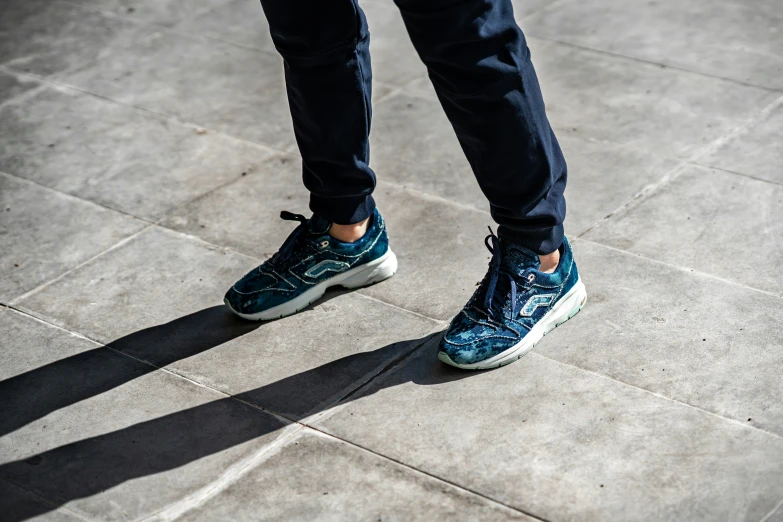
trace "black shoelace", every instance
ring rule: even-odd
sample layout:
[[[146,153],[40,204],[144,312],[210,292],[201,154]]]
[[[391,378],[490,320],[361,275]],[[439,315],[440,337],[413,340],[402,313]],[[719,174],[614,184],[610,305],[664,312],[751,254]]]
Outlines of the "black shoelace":
[[[282,220],[297,221],[300,223],[294,231],[290,234],[276,254],[273,255],[268,262],[274,267],[278,267],[290,259],[301,236],[307,232],[308,220],[304,215],[296,214],[286,211],[282,211],[280,215]]]
[[[493,303],[497,289],[499,280],[501,276],[506,277],[510,284],[511,310],[512,317],[516,317],[519,311],[517,300],[517,295],[518,287],[514,275],[502,266],[502,255],[499,238],[493,233],[491,228],[488,226],[490,234],[485,239],[485,244],[492,255],[489,265],[489,270],[487,275],[482,282],[482,287],[486,282],[486,288],[484,294],[483,307],[490,318],[496,319]],[[523,285],[521,290],[526,291],[531,287],[527,285]],[[529,278],[527,282],[532,282]]]

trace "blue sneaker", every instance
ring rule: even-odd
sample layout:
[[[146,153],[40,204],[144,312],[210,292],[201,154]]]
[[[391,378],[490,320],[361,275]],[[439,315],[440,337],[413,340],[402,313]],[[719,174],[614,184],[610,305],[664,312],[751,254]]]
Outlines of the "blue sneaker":
[[[370,219],[366,234],[358,241],[351,243],[341,242],[328,234],[330,223],[316,215],[308,220],[305,216],[284,211],[280,214],[282,219],[299,221],[300,225],[293,231],[276,254],[238,281],[225,295],[224,302],[238,316],[251,320],[267,320],[279,318],[298,312],[320,298],[329,287],[339,285],[351,289],[369,285],[391,277],[397,269],[396,255],[390,250],[384,221],[376,208]]]
[[[488,272],[476,291],[464,308],[452,321],[440,343],[438,358],[446,364],[465,369],[490,369],[511,363],[528,353],[547,333],[579,312],[586,302],[586,290],[579,277],[570,244],[565,238],[560,249],[561,257],[557,269],[551,274],[539,272],[539,258],[534,252],[504,239],[499,239],[491,230],[484,243],[492,254]]]

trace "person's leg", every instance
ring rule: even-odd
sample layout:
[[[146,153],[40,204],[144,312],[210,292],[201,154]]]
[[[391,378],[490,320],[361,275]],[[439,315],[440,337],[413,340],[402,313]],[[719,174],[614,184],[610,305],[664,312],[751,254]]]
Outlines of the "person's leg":
[[[304,184],[311,194],[310,205],[314,217],[282,212],[280,218],[300,222],[275,255],[237,281],[226,293],[224,301],[231,311],[248,320],[269,320],[296,313],[321,297],[327,288],[337,285],[352,289],[375,283],[392,276],[397,268],[396,258],[389,246],[385,224],[371,197],[376,178],[369,166],[368,140],[370,121],[371,80],[368,30],[364,15],[354,0],[261,0],[275,45],[284,59],[286,85],[296,138],[302,155]]]
[[[425,64],[443,107],[452,124],[481,187],[490,202],[492,216],[498,224],[499,238],[491,233],[484,241],[492,254],[488,272],[462,311],[453,319],[440,342],[438,357],[445,363],[465,369],[487,369],[509,364],[528,352],[547,333],[579,312],[587,298],[569,244],[564,235],[566,163],[545,114],[544,104],[525,40],[515,21],[510,0],[394,0],[400,8],[412,41]]]
[[[543,256],[557,252],[563,240],[563,223],[565,212],[566,163],[546,116],[541,93],[525,39],[514,19],[510,0],[395,0],[401,12],[414,46],[428,69],[430,78],[482,190],[489,202],[493,218],[498,224],[498,234],[526,247]]]
[[[330,222],[345,225],[360,223],[372,215],[375,205],[371,194],[375,186],[375,176],[369,165],[369,135],[371,115],[371,71],[369,49],[369,32],[364,14],[355,0],[261,0],[274,44],[283,58],[287,93],[297,142],[302,157],[304,185],[311,192],[310,209]]]

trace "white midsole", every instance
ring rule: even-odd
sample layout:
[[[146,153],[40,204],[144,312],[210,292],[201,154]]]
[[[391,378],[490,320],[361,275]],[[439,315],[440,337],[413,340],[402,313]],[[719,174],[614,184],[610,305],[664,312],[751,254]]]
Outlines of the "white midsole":
[[[495,368],[520,357],[528,352],[550,331],[570,318],[583,306],[586,299],[586,289],[580,277],[573,287],[537,322],[519,343],[491,358],[477,363],[469,364],[456,364],[442,351],[440,359],[449,364],[465,369],[484,369]]]
[[[386,253],[377,259],[348,270],[316,285],[291,300],[269,309],[255,314],[243,314],[233,310],[227,300],[223,301],[236,315],[249,320],[268,320],[283,317],[294,313],[304,308],[321,297],[329,287],[340,285],[353,289],[378,282],[392,276],[397,271],[397,260],[394,253],[389,248]]]

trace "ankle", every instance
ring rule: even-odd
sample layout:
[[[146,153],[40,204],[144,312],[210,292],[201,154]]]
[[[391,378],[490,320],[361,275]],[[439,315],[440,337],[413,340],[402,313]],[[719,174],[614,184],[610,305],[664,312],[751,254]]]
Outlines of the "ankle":
[[[363,221],[355,224],[343,225],[335,223],[332,223],[329,229],[329,235],[340,241],[350,243],[357,241],[364,236],[368,228],[369,218],[368,218]]]
[[[540,262],[540,266],[539,271],[545,273],[553,273],[557,269],[560,259],[560,253],[559,249],[547,255],[539,255]]]

